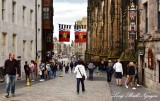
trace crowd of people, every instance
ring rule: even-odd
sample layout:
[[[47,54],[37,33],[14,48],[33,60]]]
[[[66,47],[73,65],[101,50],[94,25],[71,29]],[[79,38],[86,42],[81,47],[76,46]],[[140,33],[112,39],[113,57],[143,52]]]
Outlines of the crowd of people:
[[[99,73],[99,71],[106,71],[107,77],[107,81],[110,83],[112,80],[112,76],[115,75],[116,81],[116,85],[118,86],[122,86],[123,68],[119,58],[116,62],[114,61],[109,60],[107,65],[101,64],[102,65],[98,65],[90,61],[86,63],[86,62],[80,60],[76,61],[72,61],[68,62],[64,61],[60,62],[56,62],[54,59],[50,59],[50,60],[46,62],[42,61],[41,62],[39,66],[37,66],[36,62],[33,60],[32,59],[29,65],[27,61],[25,61],[24,69],[26,76],[26,80],[29,79],[32,81],[34,81],[36,76],[39,75],[40,75],[40,80],[38,81],[44,81],[47,79],[51,79],[56,77],[56,71],[58,70],[61,72],[63,72],[63,67],[65,71],[67,74],[70,68],[70,71],[76,74],[77,84],[77,94],[79,94],[80,84],[81,82],[82,88],[82,92],[84,92],[85,91],[84,80],[87,79],[86,70],[90,71],[89,72],[89,80],[94,80],[94,75],[93,77],[94,71],[96,68],[96,72]],[[10,89],[11,91],[12,96],[14,96],[15,90],[15,81],[16,77],[18,77],[20,73],[20,68],[17,60],[15,59],[14,58],[14,54],[12,53],[9,54],[9,59],[6,60],[4,65],[5,69],[4,67],[6,78],[6,91],[7,95],[5,97],[9,98]],[[137,86],[141,86],[139,84],[138,70],[137,63],[135,63],[131,61],[127,66],[127,74],[124,85],[125,85],[126,88],[128,88],[130,83],[132,88],[132,89],[136,89],[135,85],[135,81],[137,82]],[[73,70],[74,68],[74,72]]]

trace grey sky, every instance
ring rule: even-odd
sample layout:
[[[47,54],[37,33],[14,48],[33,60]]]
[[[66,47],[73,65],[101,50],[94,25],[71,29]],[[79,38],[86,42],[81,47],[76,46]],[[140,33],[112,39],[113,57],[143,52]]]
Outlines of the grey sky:
[[[65,24],[74,25],[74,24],[77,20],[81,20],[83,17],[87,16],[87,0],[54,0],[53,4],[54,8],[53,25],[54,23],[54,36],[58,38],[59,34],[59,29],[58,24]],[[74,40],[74,30],[72,25],[71,30],[71,36],[70,41],[73,40]]]

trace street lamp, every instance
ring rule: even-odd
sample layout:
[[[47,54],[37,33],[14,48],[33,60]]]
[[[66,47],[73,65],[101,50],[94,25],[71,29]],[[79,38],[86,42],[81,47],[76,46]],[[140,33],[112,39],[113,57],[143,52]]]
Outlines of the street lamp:
[[[37,49],[37,0],[35,0],[35,37],[36,49],[36,61],[38,56]]]

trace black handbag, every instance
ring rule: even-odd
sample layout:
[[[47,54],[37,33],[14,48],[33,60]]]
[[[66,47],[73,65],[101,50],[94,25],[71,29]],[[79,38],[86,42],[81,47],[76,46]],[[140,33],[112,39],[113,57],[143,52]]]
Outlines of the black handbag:
[[[81,75],[83,80],[85,80],[85,76],[81,74],[80,70],[79,69],[78,67],[78,69],[79,71]]]

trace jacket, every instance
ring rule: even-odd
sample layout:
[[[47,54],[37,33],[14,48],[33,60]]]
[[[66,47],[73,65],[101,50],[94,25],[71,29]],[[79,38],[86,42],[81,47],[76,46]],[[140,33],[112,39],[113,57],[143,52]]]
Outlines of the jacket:
[[[86,75],[85,67],[83,65],[78,65],[75,67],[74,73],[76,73],[76,78],[82,78],[81,74],[84,75],[87,80],[87,75]],[[80,74],[81,71],[81,74]],[[80,70],[80,72],[79,71]],[[78,69],[79,69],[79,70]]]

